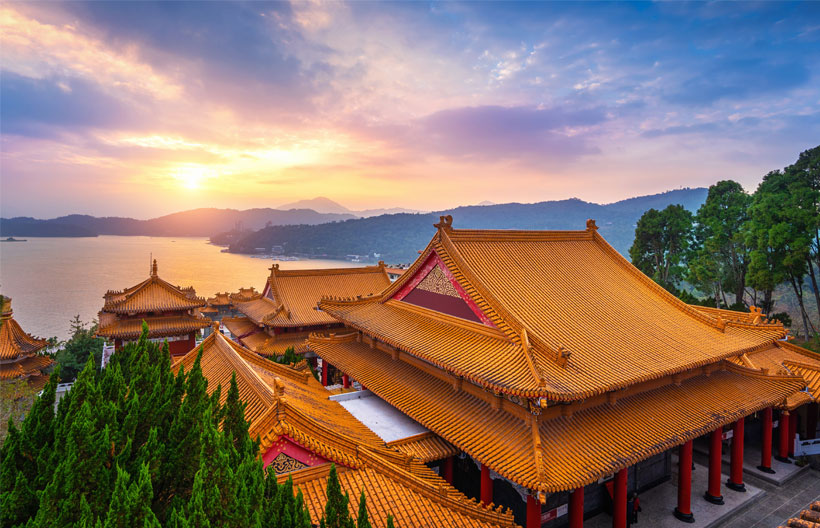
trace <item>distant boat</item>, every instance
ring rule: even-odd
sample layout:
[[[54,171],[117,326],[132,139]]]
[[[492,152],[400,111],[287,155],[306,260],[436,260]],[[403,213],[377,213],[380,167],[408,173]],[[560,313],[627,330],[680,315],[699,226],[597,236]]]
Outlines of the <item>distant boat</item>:
[[[27,242],[27,239],[16,239],[12,237],[8,237],[8,238],[0,240],[0,241],[5,242]]]

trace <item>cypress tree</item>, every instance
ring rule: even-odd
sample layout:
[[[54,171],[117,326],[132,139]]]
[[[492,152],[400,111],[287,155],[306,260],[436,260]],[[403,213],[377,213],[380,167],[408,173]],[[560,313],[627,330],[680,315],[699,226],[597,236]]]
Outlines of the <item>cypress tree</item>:
[[[392,514],[388,514],[386,522],[386,528],[395,528],[394,521]]]
[[[349,500],[348,494],[342,492],[336,469],[335,464],[331,464],[326,491],[327,499],[323,521],[325,528],[354,528],[355,524],[352,519],[348,508]]]
[[[372,526],[368,519],[368,515],[366,507],[366,501],[364,489],[362,489],[360,496],[358,515],[357,516],[356,528],[372,528]]]

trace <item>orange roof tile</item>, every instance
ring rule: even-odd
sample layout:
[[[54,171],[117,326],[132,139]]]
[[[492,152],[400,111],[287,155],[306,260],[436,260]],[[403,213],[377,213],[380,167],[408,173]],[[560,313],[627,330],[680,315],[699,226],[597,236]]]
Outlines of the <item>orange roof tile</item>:
[[[149,328],[149,337],[154,338],[174,336],[194,332],[211,325],[210,319],[186,315],[184,316],[150,317],[145,318]],[[114,319],[98,329],[96,336],[112,339],[134,339],[140,336],[142,329],[142,317],[132,319]]]
[[[217,306],[226,306],[232,304],[232,301],[230,297],[230,293],[227,292],[223,293],[218,293],[213,297],[209,298],[207,301],[208,305]]]
[[[262,329],[246,317],[223,317],[220,322],[230,331],[232,335],[238,338],[261,330]]]
[[[238,291],[230,294],[229,297],[232,302],[240,302],[254,299],[259,297],[260,293],[256,291],[254,287],[249,287],[245,288],[241,287]]]
[[[154,260],[151,276],[137,285],[121,291],[109,291],[104,295],[105,303],[101,311],[120,314],[165,311],[175,311],[188,310],[205,306],[205,300],[195,296],[194,288],[182,288],[171,284],[158,277],[156,260]]]
[[[681,372],[765,347],[786,334],[781,326],[768,325],[766,330],[746,323],[710,316],[683,303],[641,273],[605,242],[592,224],[586,231],[503,231],[451,229],[451,219],[443,218],[435,236],[415,264],[385,291],[372,299],[346,301],[322,299],[321,309],[349,325],[455,375],[495,391],[525,397],[545,397],[566,402]],[[475,323],[392,298],[410,283],[434,253],[472,304],[479,309],[489,324]]]
[[[288,327],[311,326],[337,323],[334,318],[317,309],[317,303],[323,296],[348,297],[376,295],[389,285],[390,281],[384,270],[383,262],[379,266],[302,270],[280,270],[278,264],[274,264],[262,297],[250,301],[237,304],[237,309],[244,313],[255,322],[273,327]]]
[[[236,372],[240,397],[247,405],[245,412],[252,436],[261,436],[263,452],[284,434],[316,454],[340,464],[340,481],[355,499],[363,488],[368,495],[368,511],[371,518],[382,525],[388,513],[394,515],[399,526],[466,526],[471,527],[514,526],[511,513],[490,510],[467,499],[421,463],[406,455],[385,446],[381,439],[357,420],[337,402],[329,399],[330,393],[306,371],[300,372],[264,359],[215,332],[202,343],[201,367],[211,392],[222,385],[221,397],[225,400],[232,373]],[[329,464],[288,473],[303,492],[312,517],[317,523],[326,501],[324,495]],[[194,349],[173,364],[172,369],[176,371],[183,366],[190,371],[199,349]],[[352,513],[356,514],[357,503],[351,503]]]
[[[443,459],[452,456],[459,454],[460,450],[440,437],[431,432],[428,432],[397,440],[387,443],[388,446],[411,456],[425,463]]]
[[[730,359],[736,364],[746,366],[750,368],[763,369],[773,373],[790,373],[802,376],[808,385],[809,392],[814,400],[820,400],[820,354],[808,350],[784,341],[778,341],[769,347]],[[807,396],[795,397],[789,408],[797,407],[800,401],[806,400]]]
[[[7,297],[2,297],[2,307],[0,307],[0,360],[10,360],[23,356],[33,354],[44,348],[47,344],[47,340],[34,338],[25,332],[13,318],[13,311],[11,307],[11,298]]]
[[[241,338],[242,344],[254,352],[266,356],[280,356],[284,354],[288,348],[293,348],[294,353],[299,354],[305,353],[308,349],[306,343],[308,336],[307,332],[292,333],[280,334],[272,336],[263,331],[260,331]]]
[[[370,390],[424,426],[506,478],[526,487],[550,492],[574,489],[765,407],[782,404],[788,396],[806,386],[800,377],[767,375],[726,362],[719,363],[719,370],[706,375],[706,367],[690,372],[691,378],[679,380],[680,386],[668,379],[651,382],[640,392],[623,391],[624,395],[608,403],[605,395],[580,403],[548,407],[538,419],[524,406],[435,372],[435,368],[403,354],[396,355],[383,344],[374,348],[356,341],[354,336],[327,337],[311,336],[310,345],[318,354],[362,383]]]
[[[5,361],[0,364],[0,379],[5,380],[19,378],[38,377],[42,376],[42,370],[54,364],[53,359],[47,356],[33,355],[18,357],[16,361]],[[45,381],[49,377],[45,375]]]

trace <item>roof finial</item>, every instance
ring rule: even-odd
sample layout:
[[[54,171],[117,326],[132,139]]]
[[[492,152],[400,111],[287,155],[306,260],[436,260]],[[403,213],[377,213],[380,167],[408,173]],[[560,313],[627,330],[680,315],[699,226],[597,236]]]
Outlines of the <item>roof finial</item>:
[[[152,277],[156,277],[157,275],[157,260],[155,259],[153,259],[152,267],[151,271],[151,275]]]
[[[448,215],[444,216],[440,216],[440,222],[433,226],[439,229],[450,230],[452,229],[452,223],[453,219],[452,215]]]
[[[594,219],[588,219],[586,222],[586,227],[587,231],[597,231],[598,227]]]

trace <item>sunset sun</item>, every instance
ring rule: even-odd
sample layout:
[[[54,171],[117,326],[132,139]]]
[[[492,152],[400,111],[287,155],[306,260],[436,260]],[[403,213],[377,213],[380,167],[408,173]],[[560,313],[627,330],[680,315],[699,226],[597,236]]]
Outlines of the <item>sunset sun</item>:
[[[214,176],[213,172],[208,168],[200,166],[184,166],[176,169],[172,172],[173,177],[176,181],[177,185],[185,189],[192,190],[201,188],[204,181]]]

